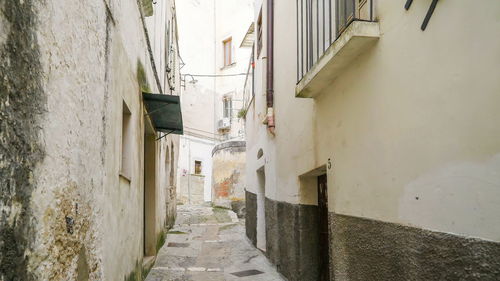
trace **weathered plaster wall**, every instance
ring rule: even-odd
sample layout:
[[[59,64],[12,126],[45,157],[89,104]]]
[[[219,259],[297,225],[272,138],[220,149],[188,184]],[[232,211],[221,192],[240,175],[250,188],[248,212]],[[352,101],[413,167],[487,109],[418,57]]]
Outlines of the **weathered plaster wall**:
[[[216,204],[229,204],[233,201],[243,201],[245,197],[245,187],[246,183],[245,178],[246,149],[244,141],[228,141],[220,144],[214,147],[212,156],[213,166],[212,174],[213,178],[212,202]]]
[[[206,181],[206,177],[202,175],[187,174],[181,176],[180,181],[180,191],[177,198],[179,203],[187,204],[200,205],[205,202],[204,197],[204,189]]]
[[[78,2],[47,1],[43,4],[27,1],[0,1],[0,50],[1,54],[0,73],[3,79],[0,83],[0,174],[0,227],[0,280],[123,280],[133,271],[139,279],[143,253],[142,244],[143,204],[143,157],[144,113],[138,78],[138,62],[143,65],[145,79],[153,91],[158,92],[146,42],[137,2],[94,1]],[[131,127],[133,143],[131,150],[133,166],[128,179],[119,176],[120,159],[122,106],[124,100],[131,111]],[[158,184],[157,199],[163,203],[158,210],[158,234],[175,213],[175,204],[168,204],[171,191]],[[179,138],[167,137],[159,146],[168,144],[176,154],[171,165],[177,160]],[[167,176],[160,162],[158,166],[158,178]],[[171,11],[169,2],[156,7]],[[175,166],[171,173],[175,182]],[[159,152],[158,158],[166,157]],[[165,50],[157,50],[161,55]]]
[[[41,68],[39,40],[37,36],[38,26],[37,7],[34,1],[29,0],[24,2],[12,1],[0,1],[0,78],[0,145],[0,279],[7,280],[36,280],[29,268],[30,260],[23,258],[24,253],[33,247],[35,225],[32,219],[33,212],[30,205],[33,190],[37,187],[33,172],[43,159],[45,155],[43,144],[39,139],[41,118],[46,106],[46,94],[43,87],[43,72]]]

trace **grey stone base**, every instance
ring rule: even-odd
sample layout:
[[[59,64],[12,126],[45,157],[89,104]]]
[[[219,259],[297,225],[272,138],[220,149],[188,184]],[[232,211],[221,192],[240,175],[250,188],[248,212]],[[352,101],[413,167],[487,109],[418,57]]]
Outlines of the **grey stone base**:
[[[495,281],[500,280],[500,243],[463,237],[446,233],[436,232],[379,221],[330,213],[329,217],[331,248],[330,262],[331,272],[331,280],[365,281],[370,280],[398,281],[467,280]],[[318,242],[318,210],[316,206],[298,205],[266,199],[265,206],[266,228],[266,256],[288,280],[314,281],[318,280],[318,250],[320,246]],[[246,200],[247,216],[247,236],[256,245],[256,229],[257,195],[247,192]]]
[[[318,235],[317,206],[301,205],[293,204],[271,200],[266,198],[265,206],[266,226],[266,254],[271,262],[276,265],[279,272],[285,276],[288,280],[315,281],[318,279],[318,242]]]
[[[246,209],[246,205],[244,201],[232,201],[231,204],[231,209],[237,214],[238,218],[244,218],[245,216]]]
[[[256,246],[256,236],[257,214],[257,198],[256,194],[246,191],[245,192],[245,203],[246,207],[245,222],[246,234],[247,236],[254,246]]]
[[[330,213],[329,218],[330,223],[331,259],[330,263],[331,273],[335,280],[398,280],[417,280],[421,281],[442,280],[492,280],[500,280],[500,243],[462,237],[444,233],[436,232],[379,221]]]

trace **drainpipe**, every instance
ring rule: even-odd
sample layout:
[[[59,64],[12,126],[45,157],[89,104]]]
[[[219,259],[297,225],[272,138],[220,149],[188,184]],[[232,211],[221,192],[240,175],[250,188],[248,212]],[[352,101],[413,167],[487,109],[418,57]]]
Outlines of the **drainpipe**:
[[[274,0],[267,0],[267,72],[266,91],[267,113],[267,124],[268,130],[273,136],[275,133],[274,105]]]

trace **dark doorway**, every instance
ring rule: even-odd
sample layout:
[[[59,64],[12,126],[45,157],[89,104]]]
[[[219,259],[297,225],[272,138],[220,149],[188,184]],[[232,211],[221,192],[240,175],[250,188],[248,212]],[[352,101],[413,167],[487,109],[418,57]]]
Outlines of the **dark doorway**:
[[[156,146],[155,135],[147,132],[144,137],[144,211],[144,223],[143,227],[144,231],[144,256],[154,256],[156,253],[156,156]]]
[[[328,199],[327,178],[326,174],[324,175],[318,176],[318,198],[319,220],[319,281],[330,281],[329,272],[329,245],[330,243],[329,238],[329,234],[328,227],[329,229],[328,218]]]
[[[257,172],[258,181],[259,185],[257,195],[257,224],[256,228],[257,234],[257,238],[256,247],[265,252],[267,247],[266,236],[266,228],[265,205],[265,181],[266,183],[265,174],[265,170],[262,166]]]

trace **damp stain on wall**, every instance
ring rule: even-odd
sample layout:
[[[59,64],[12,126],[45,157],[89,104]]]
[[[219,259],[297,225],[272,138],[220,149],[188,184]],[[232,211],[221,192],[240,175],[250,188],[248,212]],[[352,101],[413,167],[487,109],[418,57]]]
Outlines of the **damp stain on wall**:
[[[37,253],[33,258],[36,264],[44,264],[48,270],[46,277],[50,280],[63,280],[70,276],[77,278],[82,276],[87,275],[93,280],[99,279],[100,269],[101,265],[96,253],[96,230],[94,229],[95,223],[91,221],[92,215],[92,211],[91,204],[83,199],[84,197],[79,193],[79,189],[76,183],[70,183],[63,189],[55,193],[55,208],[46,208],[43,218],[43,223],[45,226],[40,238],[49,247],[42,253]]]
[[[46,97],[42,85],[42,69],[40,61],[40,54],[36,31],[37,27],[37,20],[34,0],[25,0],[23,1],[0,1],[0,26],[2,26],[0,42],[0,174],[0,280],[35,280],[34,276],[28,272],[28,257],[25,253],[29,251],[33,243],[34,237],[34,228],[30,206],[30,199],[35,186],[33,172],[35,168],[44,158],[44,150],[38,136],[40,129],[39,122],[43,113],[46,102]]]
[[[140,60],[137,60],[137,67],[136,71],[137,79],[139,86],[142,92],[145,92],[150,93],[151,91],[144,68],[144,67]]]

